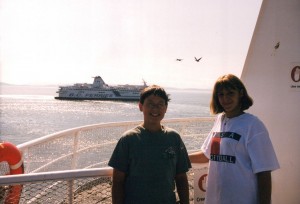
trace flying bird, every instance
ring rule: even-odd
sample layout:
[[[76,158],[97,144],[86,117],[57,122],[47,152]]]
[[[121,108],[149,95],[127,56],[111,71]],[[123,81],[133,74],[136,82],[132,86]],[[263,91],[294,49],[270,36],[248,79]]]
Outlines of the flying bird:
[[[182,61],[184,59],[177,58],[176,61]]]
[[[280,42],[278,42],[275,46],[275,47],[273,48],[278,49],[280,45]]]
[[[203,58],[201,57],[197,59],[196,57],[194,57],[196,62],[198,62]]]

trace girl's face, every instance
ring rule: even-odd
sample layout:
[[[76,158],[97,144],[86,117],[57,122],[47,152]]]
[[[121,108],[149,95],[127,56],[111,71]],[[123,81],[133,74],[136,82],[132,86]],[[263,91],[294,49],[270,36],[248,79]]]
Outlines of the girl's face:
[[[224,88],[217,92],[218,101],[223,108],[226,115],[226,117],[234,117],[240,115],[243,111],[241,110],[241,106],[240,101],[243,96],[243,95],[242,91],[240,91],[233,89],[226,89]]]

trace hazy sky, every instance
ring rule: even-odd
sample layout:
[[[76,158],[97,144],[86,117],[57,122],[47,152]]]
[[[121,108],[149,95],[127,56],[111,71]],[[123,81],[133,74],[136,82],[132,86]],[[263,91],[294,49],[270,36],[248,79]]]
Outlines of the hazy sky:
[[[1,82],[17,84],[53,84],[62,85],[83,82],[92,83],[92,76],[101,75],[107,84],[141,84],[143,79],[150,84],[157,84],[170,87],[195,88],[211,88],[217,77],[226,73],[232,73],[240,76],[261,4],[262,0],[0,0],[0,32],[1,36],[0,53],[1,67],[0,78]],[[202,57],[200,62],[195,62],[194,57]],[[180,62],[175,58],[183,58]]]

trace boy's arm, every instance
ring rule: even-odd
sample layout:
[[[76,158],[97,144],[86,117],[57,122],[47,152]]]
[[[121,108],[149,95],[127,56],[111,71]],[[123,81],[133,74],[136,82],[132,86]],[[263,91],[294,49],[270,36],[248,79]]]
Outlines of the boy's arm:
[[[113,171],[112,191],[112,203],[115,204],[122,204],[124,203],[125,193],[125,181],[126,175],[125,173],[114,168]]]
[[[178,195],[180,200],[180,204],[189,204],[189,194],[188,179],[186,173],[180,173],[182,174],[177,174],[175,177],[176,184]]]

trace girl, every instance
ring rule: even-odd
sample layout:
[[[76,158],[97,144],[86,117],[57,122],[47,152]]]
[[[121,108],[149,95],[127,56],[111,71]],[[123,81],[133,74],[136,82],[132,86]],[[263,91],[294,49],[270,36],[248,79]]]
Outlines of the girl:
[[[228,74],[220,77],[216,82],[214,86],[213,93],[210,105],[211,113],[217,115],[213,128],[202,146],[201,151],[193,153],[189,157],[192,163],[200,163],[209,162],[209,171],[207,181],[207,187],[205,203],[210,204],[263,204],[271,202],[271,171],[280,168],[266,128],[262,122],[255,116],[244,112],[254,103],[241,80],[232,74]]]

